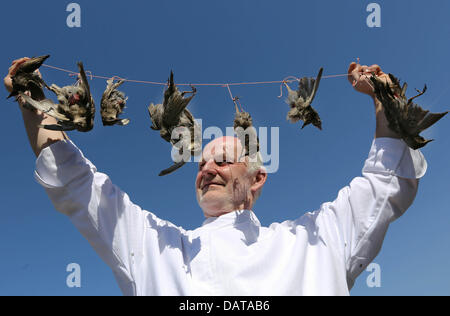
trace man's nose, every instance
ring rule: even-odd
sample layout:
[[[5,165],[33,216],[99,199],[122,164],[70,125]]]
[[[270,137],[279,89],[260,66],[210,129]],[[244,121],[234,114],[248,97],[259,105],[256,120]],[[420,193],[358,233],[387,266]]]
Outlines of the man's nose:
[[[217,166],[216,162],[212,159],[209,159],[205,164],[203,168],[203,173],[205,174],[212,175],[216,175],[217,173],[217,169],[216,171]]]

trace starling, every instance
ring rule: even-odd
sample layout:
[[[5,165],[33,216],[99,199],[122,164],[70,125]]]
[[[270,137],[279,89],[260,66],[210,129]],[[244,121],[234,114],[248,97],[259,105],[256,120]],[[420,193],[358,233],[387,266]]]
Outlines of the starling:
[[[243,111],[239,111],[239,110],[236,104],[236,113],[234,121],[234,128],[235,132],[242,144],[245,151],[245,156],[254,157],[259,151],[259,141],[257,135],[256,130],[253,125],[253,121],[251,115],[247,112]]]
[[[299,85],[299,89],[297,91],[293,91],[285,82],[285,85],[289,93],[287,101],[291,108],[287,116],[287,120],[290,120],[293,124],[301,120],[304,122],[302,129],[307,125],[312,124],[321,130],[322,130],[322,123],[320,118],[318,114],[311,105],[314,99],[318,89],[323,72],[323,68],[321,68],[318,75],[316,79],[310,78],[304,78],[300,79]]]
[[[425,93],[427,89],[426,84],[422,91],[415,89],[419,94],[409,99],[406,98],[407,82],[401,88],[400,81],[394,75],[389,74],[392,84],[386,83],[373,74],[370,79],[374,86],[374,92],[378,100],[382,103],[390,129],[400,135],[407,145],[413,149],[420,149],[433,140],[427,140],[418,134],[430,127],[438,121],[448,113],[431,113],[413,102],[413,100]]]
[[[56,94],[59,104],[55,104],[52,100],[46,99],[40,101],[36,101],[22,93],[20,94],[28,104],[41,111],[53,117],[58,120],[58,124],[52,125],[38,126],[49,130],[66,131],[77,130],[81,132],[87,132],[93,129],[95,110],[95,106],[94,101],[91,95],[89,86],[82,62],[78,63],[80,74],[80,80],[74,85],[61,88],[54,84],[48,88]]]
[[[43,91],[43,86],[47,87],[46,83],[43,80],[35,71],[39,69],[46,59],[50,57],[50,55],[44,55],[46,56],[36,57],[32,58],[26,61],[19,66],[15,74],[11,77],[13,89],[11,93],[8,97],[9,98],[16,96],[27,91],[31,91],[31,97],[36,100],[40,100],[45,99],[45,95]],[[25,106],[31,109],[31,107],[26,104]]]
[[[191,155],[196,156],[201,153],[202,140],[200,135],[194,131],[200,130],[200,126],[196,122],[192,114],[186,107],[196,94],[196,90],[193,86],[191,92],[180,92],[174,82],[174,76],[172,72],[168,81],[168,87],[164,94],[164,100],[163,104],[151,104],[148,109],[152,123],[151,129],[160,131],[160,136],[174,147],[179,150],[180,155],[184,156],[184,150],[187,149]],[[183,161],[176,163],[168,169],[162,171],[158,176],[164,176],[171,173],[180,168],[185,164],[184,158]],[[183,128],[183,133],[181,133],[179,140],[172,139],[172,132],[179,128]],[[185,94],[193,94],[189,97],[185,98]]]
[[[127,99],[124,93],[117,90],[117,88],[123,84],[125,80],[120,80],[115,84],[113,79],[107,80],[107,85],[106,89],[103,94],[101,101],[101,113],[102,121],[104,126],[108,126],[119,125],[124,126],[130,123],[130,119],[119,119],[118,117],[123,111],[125,107]]]

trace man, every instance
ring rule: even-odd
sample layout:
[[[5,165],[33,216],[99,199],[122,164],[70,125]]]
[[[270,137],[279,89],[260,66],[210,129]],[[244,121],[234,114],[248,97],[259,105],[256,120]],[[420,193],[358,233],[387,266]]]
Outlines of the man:
[[[296,220],[273,224],[262,228],[252,209],[268,177],[261,165],[238,158],[243,148],[237,139],[227,137],[215,140],[205,147],[195,184],[198,202],[206,217],[204,224],[196,230],[187,231],[155,216],[132,203],[127,195],[114,185],[106,175],[98,172],[95,167],[68,138],[65,133],[38,129],[38,124],[54,124],[54,118],[24,109],[19,101],[31,145],[37,157],[35,177],[44,187],[57,210],[67,215],[113,271],[121,290],[128,295],[347,295],[356,278],[378,254],[389,224],[405,212],[414,200],[419,180],[426,172],[426,162],[420,151],[413,151],[389,129],[381,104],[375,97],[367,77],[373,72],[385,80],[390,80],[377,65],[368,67],[353,63],[349,67],[349,79],[355,89],[372,97],[375,105],[376,123],[376,134],[361,177],[355,178],[350,185],[340,191],[335,201],[323,204],[316,212],[308,213]],[[6,89],[11,90],[11,77],[24,58],[13,62],[5,81]]]

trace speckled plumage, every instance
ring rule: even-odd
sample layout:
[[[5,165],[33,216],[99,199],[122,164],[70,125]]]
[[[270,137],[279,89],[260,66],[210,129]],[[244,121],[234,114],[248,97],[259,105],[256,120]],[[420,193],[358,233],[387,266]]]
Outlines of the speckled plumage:
[[[119,116],[123,111],[126,105],[128,99],[123,92],[117,90],[117,88],[123,84],[125,80],[120,80],[115,83],[113,79],[107,80],[107,86],[102,96],[101,103],[101,112],[102,122],[104,126],[108,126],[119,125],[124,126],[130,123],[130,119],[118,119]]]
[[[413,100],[422,95],[427,91],[426,85],[423,91],[415,90],[420,94],[409,99],[406,98],[407,82],[401,88],[400,81],[394,75],[389,74],[392,84],[385,83],[374,75],[370,79],[374,86],[374,92],[378,100],[382,103],[390,129],[400,135],[407,145],[413,149],[418,149],[423,147],[431,141],[426,139],[419,135],[423,131],[430,127],[447,114],[449,112],[439,113],[431,113],[414,103]]]
[[[253,125],[253,120],[251,116],[248,112],[243,111],[239,111],[236,105],[236,113],[234,121],[234,129],[237,136],[241,142],[243,147],[245,151],[244,155],[247,156],[254,157],[259,151],[259,141],[257,135],[256,130]]]
[[[87,132],[93,129],[95,110],[95,106],[94,101],[91,95],[89,86],[82,62],[78,63],[80,73],[80,79],[76,85],[63,87],[61,88],[54,84],[48,89],[56,94],[59,104],[55,104],[51,99],[45,99],[40,101],[36,101],[22,93],[20,94],[26,102],[38,110],[42,111],[58,120],[58,124],[39,126],[48,130],[65,131],[77,130],[81,132]]]
[[[187,148],[192,156],[196,156],[201,154],[202,146],[200,127],[196,122],[190,111],[186,108],[197,92],[193,86],[191,92],[180,92],[174,82],[174,77],[172,71],[168,83],[168,87],[164,94],[164,103],[155,105],[152,103],[148,109],[152,123],[151,129],[155,130],[159,130],[162,138],[171,144],[180,151],[180,155],[183,155],[183,148]],[[163,176],[169,174],[182,167],[186,161],[182,161],[163,171],[158,176]],[[177,128],[185,128],[188,134],[184,135],[180,135],[180,139],[172,139],[172,134],[175,129],[180,130]],[[193,94],[189,97],[185,98],[185,94]],[[197,129],[197,133],[193,132]]]
[[[287,119],[294,123],[298,122],[300,119],[304,122],[302,129],[307,125],[312,124],[321,130],[322,128],[322,122],[317,112],[311,105],[317,92],[323,72],[323,68],[321,68],[316,79],[310,78],[304,78],[300,79],[298,91],[293,91],[285,82],[285,85],[289,93],[287,101],[291,108],[287,115]]]
[[[13,89],[8,98],[18,95],[27,91],[30,91],[32,99],[38,100],[45,99],[45,95],[42,87],[47,87],[46,83],[43,80],[35,71],[39,69],[46,59],[50,57],[50,55],[44,55],[46,56],[35,57],[28,60],[21,64],[16,71],[16,73],[11,77]],[[34,109],[27,104],[25,104],[25,108]]]

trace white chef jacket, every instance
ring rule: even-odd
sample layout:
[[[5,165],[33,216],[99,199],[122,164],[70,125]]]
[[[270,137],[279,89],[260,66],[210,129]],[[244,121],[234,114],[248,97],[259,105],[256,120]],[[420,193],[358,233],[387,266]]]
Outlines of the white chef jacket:
[[[418,186],[418,179],[425,174],[427,165],[421,152],[410,149],[401,139],[379,138],[374,141],[360,177],[355,178],[349,185],[341,190],[334,202],[324,203],[317,211],[305,214],[297,219],[262,227],[254,213],[249,210],[236,211],[217,218],[208,218],[199,229],[186,230],[162,219],[134,204],[105,174],[98,172],[96,168],[71,141],[60,141],[43,150],[37,160],[35,177],[44,187],[56,209],[69,217],[73,223],[112,270],[124,295],[213,296],[219,295],[236,296],[325,295],[347,295],[356,278],[378,254],[389,224],[404,213],[414,200]]]

